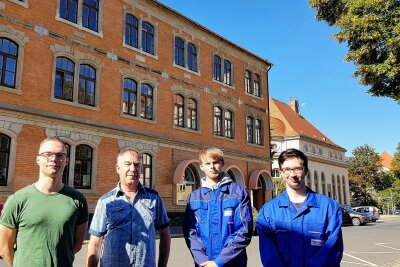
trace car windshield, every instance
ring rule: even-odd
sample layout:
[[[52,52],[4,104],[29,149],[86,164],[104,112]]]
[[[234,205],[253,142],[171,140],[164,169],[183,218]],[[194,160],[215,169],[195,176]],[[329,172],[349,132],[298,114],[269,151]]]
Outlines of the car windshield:
[[[342,208],[349,212],[354,212],[354,210],[349,207],[345,206],[342,206]]]

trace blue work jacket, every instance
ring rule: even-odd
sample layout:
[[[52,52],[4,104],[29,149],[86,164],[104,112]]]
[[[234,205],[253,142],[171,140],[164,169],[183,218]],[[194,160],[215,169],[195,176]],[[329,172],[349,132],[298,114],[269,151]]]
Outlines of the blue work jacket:
[[[202,187],[192,192],[189,197],[183,224],[183,230],[186,242],[197,266],[206,261],[214,261],[217,265],[226,267],[231,266],[247,266],[247,260],[246,248],[251,241],[253,224],[250,201],[248,193],[244,187],[232,181],[230,177],[224,172],[223,177],[219,185],[215,188],[210,188],[203,182]]]
[[[306,198],[301,208],[297,211],[291,203],[286,191],[271,200],[265,204],[260,211],[257,220],[256,225],[259,235],[259,246],[261,258],[263,266],[272,266],[276,267],[285,266],[295,267],[340,266],[340,262],[343,254],[343,242],[341,229],[342,219],[342,215],[341,208],[335,200],[315,192],[308,188]]]

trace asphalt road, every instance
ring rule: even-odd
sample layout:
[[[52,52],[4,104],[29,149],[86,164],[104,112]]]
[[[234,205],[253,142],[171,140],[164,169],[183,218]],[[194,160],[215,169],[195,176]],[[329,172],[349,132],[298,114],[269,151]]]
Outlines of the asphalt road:
[[[341,264],[342,267],[367,266],[371,266],[400,267],[400,216],[381,216],[381,219],[374,223],[369,223],[363,226],[356,227],[354,226],[342,226],[342,229],[344,241],[344,255]]]
[[[341,266],[346,267],[382,266],[387,267],[400,267],[400,216],[382,216],[380,220],[375,223],[370,223],[366,225],[357,227],[353,226],[343,226],[342,228],[345,248]],[[171,250],[171,254],[169,260],[169,266],[186,267],[194,266],[192,258],[187,248],[183,238],[178,237],[172,239]],[[247,250],[248,256],[248,267],[254,267],[261,266],[258,248],[258,236],[254,236]],[[85,244],[82,250],[76,256],[74,267],[80,267],[84,266],[87,248]],[[0,259],[0,267],[5,266],[4,262]]]

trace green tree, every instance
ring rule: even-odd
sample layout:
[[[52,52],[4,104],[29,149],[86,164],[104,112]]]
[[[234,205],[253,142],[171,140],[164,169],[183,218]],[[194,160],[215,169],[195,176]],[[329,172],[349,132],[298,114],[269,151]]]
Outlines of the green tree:
[[[391,165],[391,170],[397,178],[398,179],[400,180],[400,143],[398,143],[397,149],[395,153],[394,154],[393,159]]]
[[[348,168],[349,174],[349,182],[350,190],[352,193],[352,201],[356,205],[370,205],[377,202],[372,200],[376,190],[374,187],[376,181],[381,179],[381,174],[380,170],[382,166],[381,160],[380,156],[376,153],[375,149],[365,144],[365,145],[355,148],[352,152],[352,156],[347,159]]]
[[[332,36],[340,43],[346,42],[348,46],[349,51],[345,58],[346,61],[353,61],[357,67],[354,77],[360,77],[359,83],[371,87],[366,91],[375,96],[384,96],[389,97],[400,103],[400,0],[309,0],[309,5],[317,10],[316,19],[321,21],[325,21],[331,26],[338,27],[339,32]]]
[[[381,191],[392,187],[394,182],[396,179],[396,178],[393,172],[389,171],[385,172],[381,172],[377,175],[376,175],[372,185],[376,190]]]

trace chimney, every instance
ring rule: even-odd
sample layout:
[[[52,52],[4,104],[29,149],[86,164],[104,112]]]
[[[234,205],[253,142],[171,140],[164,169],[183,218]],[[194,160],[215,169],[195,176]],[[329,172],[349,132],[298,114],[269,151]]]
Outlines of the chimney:
[[[297,97],[290,97],[289,100],[289,105],[296,114],[300,114],[299,105]]]

